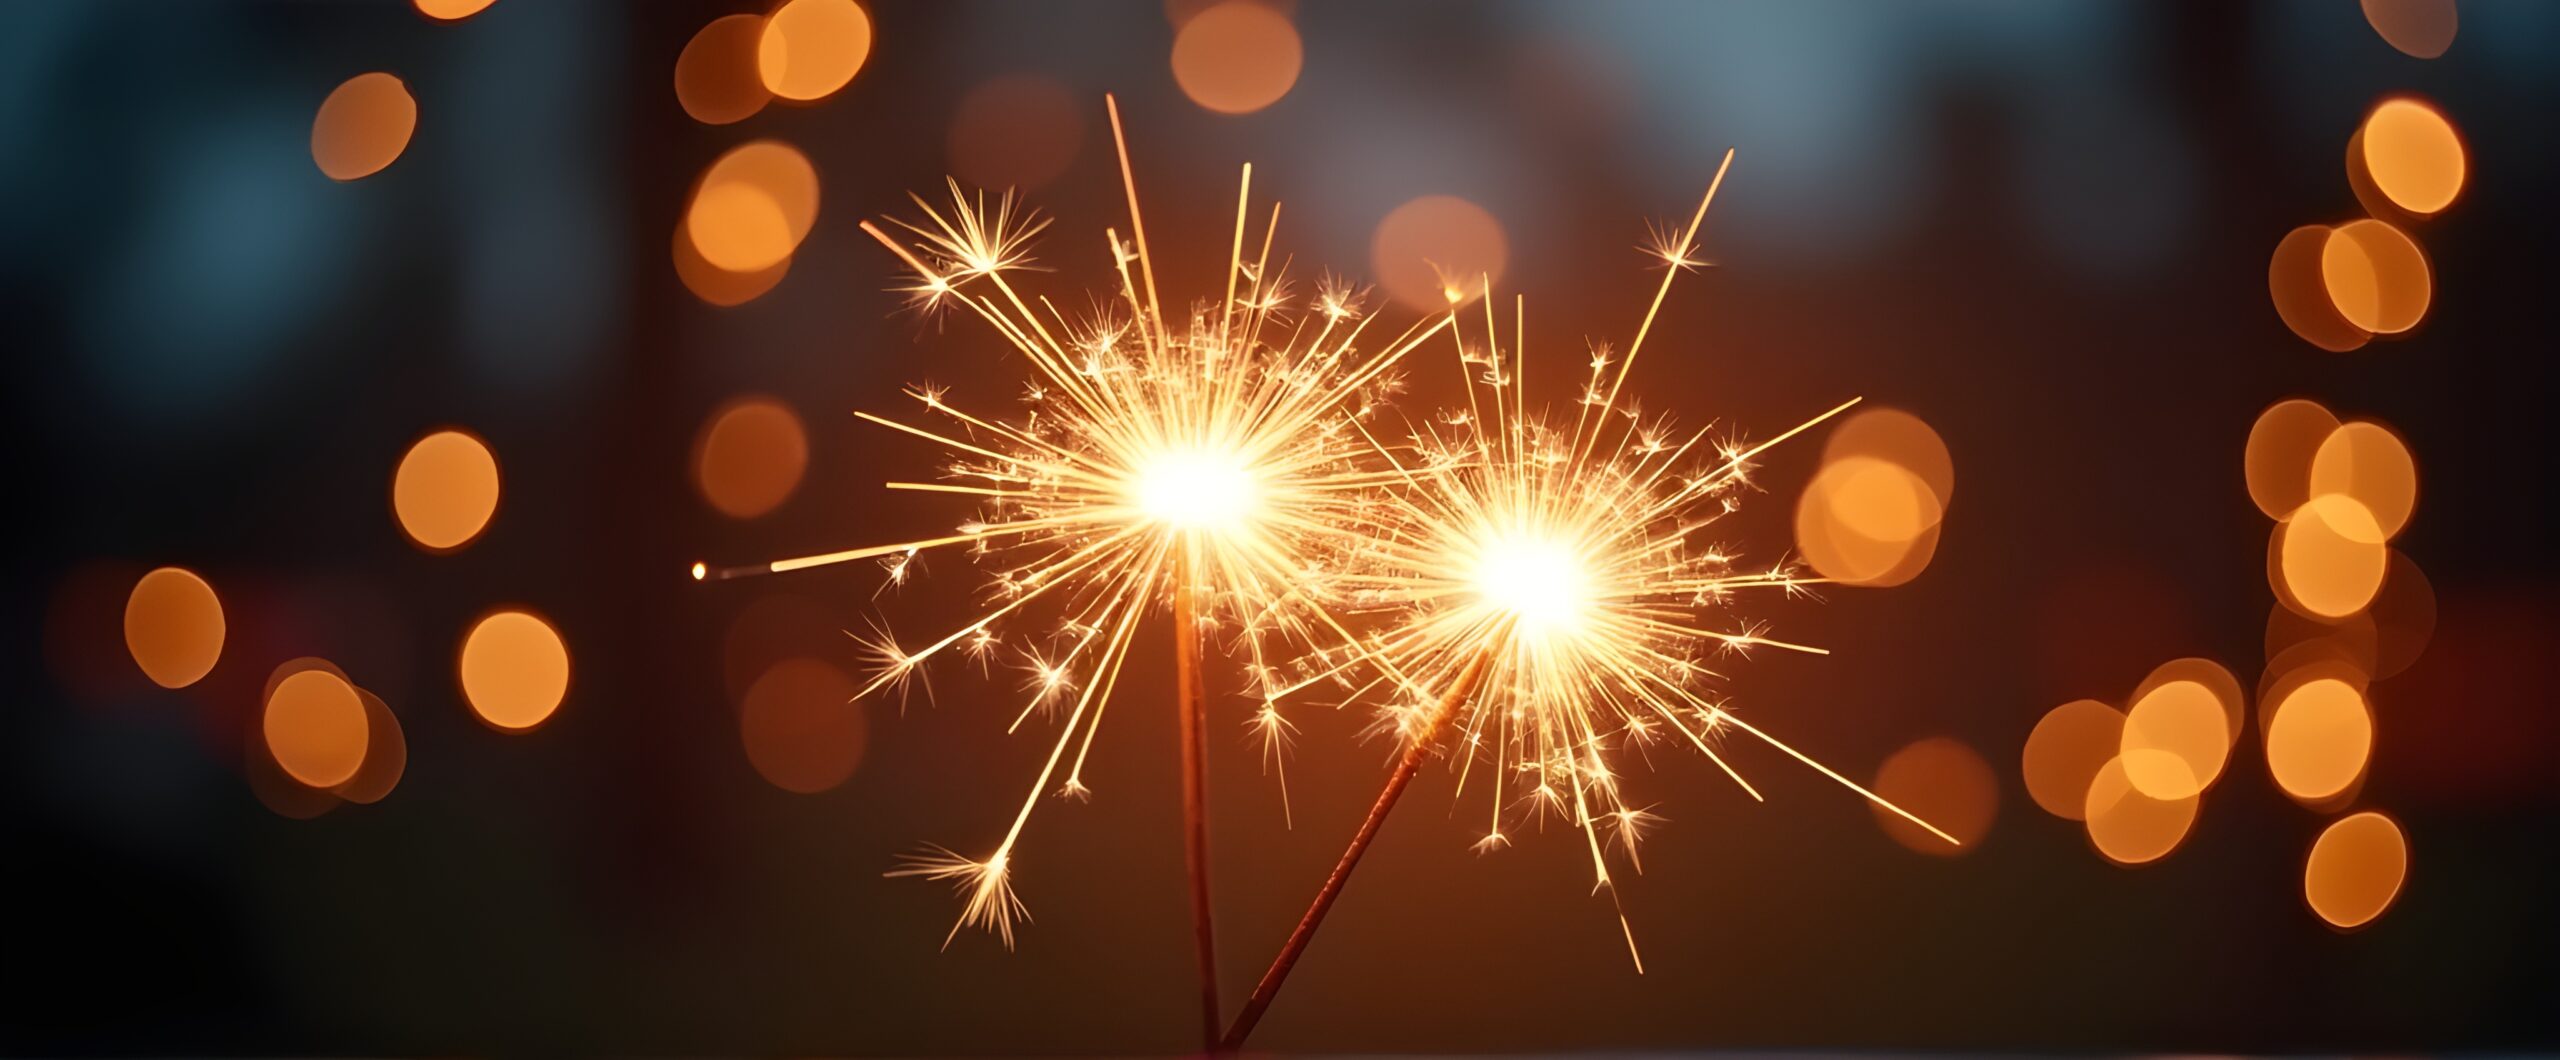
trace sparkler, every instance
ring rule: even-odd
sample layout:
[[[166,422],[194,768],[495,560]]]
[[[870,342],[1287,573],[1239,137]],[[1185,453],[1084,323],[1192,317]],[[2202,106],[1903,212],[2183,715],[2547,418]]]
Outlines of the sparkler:
[[[695,578],[789,571],[867,559],[883,561],[891,584],[905,581],[912,558],[929,549],[964,547],[993,570],[984,612],[914,650],[884,632],[865,641],[878,669],[859,694],[904,687],[931,658],[956,650],[983,664],[1009,652],[1029,675],[1029,696],[1011,726],[1064,710],[1050,754],[1001,840],[982,858],[935,848],[889,873],[952,882],[965,901],[945,945],[965,926],[985,927],[1011,945],[1015,923],[1028,915],[1013,886],[1018,841],[1045,793],[1073,797],[1088,796],[1083,768],[1142,616],[1170,610],[1181,721],[1187,854],[1208,1041],[1219,1029],[1207,880],[1201,639],[1211,628],[1231,628],[1251,671],[1271,686],[1283,680],[1266,643],[1353,642],[1323,606],[1341,558],[1359,544],[1351,529],[1393,472],[1369,462],[1359,423],[1396,384],[1395,364],[1448,323],[1424,321],[1364,354],[1370,323],[1353,291],[1329,281],[1302,303],[1270,253],[1279,213],[1273,205],[1256,249],[1249,241],[1251,166],[1244,167],[1222,296],[1175,318],[1163,310],[1115,102],[1109,111],[1130,206],[1130,239],[1105,231],[1117,292],[1075,321],[1009,278],[1032,265],[1027,246],[1047,223],[957,188],[947,207],[916,199],[924,218],[893,233],[867,221],[860,225],[910,269],[917,306],[977,315],[1033,369],[1026,411],[1013,419],[964,411],[936,388],[912,388],[923,424],[861,412],[862,419],[942,445],[953,457],[941,482],[889,482],[890,488],[976,498],[983,510],[948,535],[712,571],[697,564]],[[1268,702],[1253,723],[1276,748],[1288,725]],[[1050,615],[1046,629],[1023,632],[1034,614]]]
[[[1609,845],[1640,870],[1637,843],[1656,815],[1626,800],[1612,755],[1627,747],[1674,739],[1696,748],[1755,799],[1761,796],[1715,749],[1729,730],[1754,736],[1953,844],[1953,837],[1737,717],[1700,688],[1713,654],[1768,648],[1821,653],[1821,649],[1770,639],[1757,626],[1719,630],[1710,620],[1736,594],[1759,589],[1795,594],[1814,583],[1786,566],[1747,570],[1726,550],[1695,543],[1723,516],[1736,510],[1758,455],[1856,404],[1854,399],[1759,444],[1712,439],[1708,428],[1683,432],[1618,401],[1675,276],[1697,267],[1697,234],[1733,157],[1729,151],[1686,228],[1659,232],[1650,249],[1667,271],[1623,358],[1595,348],[1568,427],[1549,425],[1527,394],[1523,301],[1514,299],[1510,346],[1504,349],[1489,292],[1480,347],[1463,335],[1456,296],[1445,318],[1466,376],[1466,407],[1415,428],[1409,444],[1389,446],[1363,425],[1363,436],[1396,474],[1368,508],[1354,564],[1337,579],[1355,610],[1386,611],[1389,623],[1327,675],[1366,666],[1386,701],[1382,722],[1405,747],[1374,807],[1223,1040],[1238,1048],[1267,1008],[1396,802],[1433,751],[1441,730],[1454,726],[1460,754],[1458,799],[1478,783],[1491,821],[1477,849],[1494,850],[1510,842],[1506,818],[1555,816],[1576,825],[1588,847],[1597,888],[1614,892]],[[1643,964],[1622,908],[1617,916],[1639,973]]]

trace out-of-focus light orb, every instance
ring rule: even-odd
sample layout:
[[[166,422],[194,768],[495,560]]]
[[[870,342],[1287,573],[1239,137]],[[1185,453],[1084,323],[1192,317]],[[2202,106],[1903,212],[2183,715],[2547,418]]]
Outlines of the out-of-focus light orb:
[[[2331,303],[2352,326],[2377,334],[2397,334],[2414,328],[2424,316],[2432,297],[2431,273],[2423,252],[2407,234],[2385,222],[2368,218],[2349,222],[2332,229],[2323,247],[2320,272]]]
[[[2320,678],[2295,687],[2274,707],[2266,728],[2265,750],[2271,775],[2282,790],[2299,801],[2318,802],[2336,796],[2363,774],[2373,745],[2373,723],[2365,698],[2357,687],[2337,678]]]
[[[1951,738],[1935,737],[1917,741],[1892,754],[1879,768],[1872,788],[1879,796],[1933,824],[1958,840],[1960,845],[1951,844],[1894,813],[1870,804],[1879,825],[1893,840],[1917,852],[1950,858],[1971,852],[1987,834],[1997,815],[1999,785],[1991,768],[1970,746]]]
[[[1894,464],[1914,475],[1939,507],[1952,499],[1955,473],[1950,450],[1937,432],[1915,414],[1895,408],[1865,408],[1845,418],[1826,438],[1823,454],[1825,463],[1856,457],[1870,457]]]
[[[2361,0],[2362,11],[2373,29],[2391,46],[2413,57],[2429,60],[2441,56],[2455,39],[2459,23],[2455,0]]]
[[[225,616],[216,593],[202,577],[183,568],[163,567],[148,572],[137,581],[127,599],[123,620],[124,639],[130,656],[150,680],[164,688],[184,688],[205,676],[219,659],[227,633]]]
[[[2308,501],[2279,528],[2280,596],[2308,614],[2331,619],[2351,615],[2367,607],[2379,589],[2389,561],[2381,525],[2361,502],[2342,494],[2325,494]]]
[[[419,546],[433,552],[449,552],[467,545],[485,529],[497,508],[500,492],[499,471],[492,452],[478,438],[459,430],[446,429],[427,434],[409,449],[395,470],[392,494],[394,512],[404,532]]]
[[[694,467],[696,486],[712,507],[733,518],[746,519],[765,515],[790,497],[803,477],[808,457],[808,443],[801,420],[789,407],[769,397],[753,395],[733,399],[716,411],[696,438]]]
[[[520,610],[500,610],[483,618],[468,631],[459,654],[458,676],[468,702],[479,717],[500,730],[525,731],[541,724],[555,712],[565,698],[570,676],[570,662],[564,642],[556,630],[541,618]]]
[[[415,130],[417,111],[415,102],[399,78],[381,71],[357,75],[338,86],[325,98],[315,117],[311,138],[311,154],[320,171],[336,181],[353,181],[385,169],[403,153]]]
[[[2244,447],[2244,474],[2250,498],[2268,518],[2282,520],[2311,498],[2310,470],[2317,453],[2339,426],[2339,420],[2320,403],[2305,399],[2289,399],[2275,403],[2262,412],[2252,427]]]
[[[872,46],[873,29],[868,14],[852,0],[788,0],[766,18],[758,46],[758,68],[763,85],[775,96],[800,102],[822,98],[844,87],[862,67]]]
[[[365,709],[367,728],[366,749],[361,763],[353,775],[334,789],[336,795],[350,802],[368,804],[377,802],[392,791],[404,774],[407,760],[405,733],[386,703],[368,689],[356,688]]]
[[[763,16],[741,13],[716,18],[697,31],[677,57],[673,73],[673,87],[680,106],[691,117],[706,124],[720,125],[738,122],[759,112],[773,97],[760,76],[758,56],[765,26]]]
[[[707,264],[732,273],[753,274],[771,268],[791,255],[813,228],[819,208],[820,185],[813,166],[798,149],[777,141],[761,140],[736,147],[711,165],[698,184],[686,215],[685,232]]]
[[[2195,818],[2199,803],[2197,795],[2171,800],[2155,799],[2135,789],[2119,758],[2102,766],[2085,796],[2083,821],[2094,846],[2108,859],[2124,866],[2147,863],[2168,854],[2185,838]]]
[[[2090,698],[2065,703],[2048,711],[2030,732],[2022,753],[2021,772],[2030,797],[2049,814],[2075,821],[2084,819],[2088,791],[2099,772],[2118,755],[2125,716],[2108,704]]]
[[[2298,226],[2280,241],[2270,259],[2268,279],[2271,302],[2285,325],[2301,339],[2329,352],[2348,352],[2369,343],[2372,333],[2351,323],[2333,302],[2323,272],[2325,252],[2334,231],[2327,225]]]
[[[2399,533],[2413,513],[2418,489],[2414,460],[2405,444],[2387,428],[2365,420],[2342,424],[2321,443],[2310,465],[2308,489],[2312,496],[2335,493],[2353,498],[2370,512],[2386,539]]]
[[[2202,686],[2212,695],[2226,718],[2227,739],[2235,739],[2245,726],[2247,708],[2244,690],[2237,676],[2219,663],[2203,657],[2183,657],[2166,662],[2154,668],[2137,687],[2127,702],[2138,703],[2165,685],[2175,682],[2188,682]]]
[[[496,0],[414,0],[415,8],[429,17],[442,21],[457,21],[478,13],[492,5]]]
[[[2197,796],[2217,779],[2228,757],[2232,737],[2224,709],[2215,692],[2197,681],[2177,680],[2164,683],[2136,700],[2127,713],[2119,751],[2120,767],[2135,790],[2156,799],[2171,801]]]
[[[2362,166],[2362,173],[2395,206],[2416,215],[2432,215],[2449,207],[2462,190],[2468,170],[2465,149],[2451,123],[2436,109],[2410,98],[2384,100],[2367,118],[2356,140],[2355,162]]]
[[[1869,456],[1854,456],[1828,463],[1812,479],[1799,499],[1795,526],[1799,552],[1817,573],[1840,584],[1873,587],[1900,585],[1917,576],[1934,554],[1943,509],[1940,500],[1920,477],[1900,465]]]
[[[1373,236],[1371,248],[1373,273],[1391,296],[1409,308],[1424,313],[1437,313],[1482,296],[1488,283],[1499,283],[1507,263],[1508,245],[1502,226],[1485,209],[1461,197],[1429,194],[1401,204],[1381,220]]]
[[[2343,930],[2363,926],[2386,911],[2401,889],[2407,870],[2408,852],[2404,833],[2394,821],[2378,812],[2364,811],[2331,822],[2314,843],[2306,862],[2304,876],[2305,898],[2315,913],[2328,923]]]
[[[683,224],[679,223],[674,230],[671,253],[674,268],[681,282],[698,298],[708,304],[725,308],[741,305],[760,297],[777,285],[789,272],[791,257],[786,257],[762,270],[740,273],[722,269],[703,259]]]
[[[1264,109],[1285,96],[1298,79],[1304,62],[1301,38],[1288,16],[1253,0],[1230,0],[1200,12],[1182,23],[1175,38],[1171,59],[1172,74],[1187,97],[1204,108],[1224,114],[1245,114]]]
[[[260,731],[273,758],[294,780],[314,788],[331,789],[353,778],[366,757],[370,727],[364,703],[354,687],[332,670],[314,668],[297,671],[277,682],[266,700]]]
[[[1085,134],[1085,108],[1068,88],[1054,79],[1034,74],[1015,74],[992,79],[971,90],[959,103],[947,139],[952,172],[966,184],[984,188],[1032,190],[1045,186],[1065,172],[1080,150]]]
[[[866,745],[867,719],[855,695],[858,685],[838,667],[816,659],[797,657],[784,660],[767,669],[747,690],[740,707],[739,724],[742,743],[750,763],[769,783],[788,791],[811,795],[832,789],[851,776],[861,759]]]

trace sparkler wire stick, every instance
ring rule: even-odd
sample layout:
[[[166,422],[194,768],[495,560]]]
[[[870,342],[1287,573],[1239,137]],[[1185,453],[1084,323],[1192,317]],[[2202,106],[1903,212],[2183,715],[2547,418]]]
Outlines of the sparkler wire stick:
[[[1186,864],[1193,919],[1201,997],[1204,1048],[1214,1048],[1220,1031],[1220,1000],[1214,942],[1207,831],[1205,679],[1198,656],[1201,633],[1195,610],[1193,584],[1198,542],[1185,541],[1185,552],[1173,598],[1171,619],[1174,635]]]
[[[1266,1011],[1400,797],[1428,759],[1440,729],[1477,690],[1495,652],[1489,648],[1476,654],[1411,740],[1379,796],[1315,898],[1219,1043],[1221,1051],[1238,1050]]]

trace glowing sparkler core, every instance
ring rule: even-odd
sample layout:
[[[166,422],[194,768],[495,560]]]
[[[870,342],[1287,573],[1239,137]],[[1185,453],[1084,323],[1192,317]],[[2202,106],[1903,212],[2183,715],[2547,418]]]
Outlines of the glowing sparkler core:
[[[1531,638],[1566,637],[1582,630],[1594,601],[1594,587],[1590,570],[1571,543],[1553,536],[1534,532],[1501,537],[1488,542],[1474,563],[1471,584],[1480,602],[1513,618],[1518,635]]]
[[[1247,530],[1264,509],[1265,491],[1247,455],[1233,449],[1200,448],[1171,448],[1140,463],[1131,491],[1136,508],[1148,518],[1175,530],[1232,533]]]

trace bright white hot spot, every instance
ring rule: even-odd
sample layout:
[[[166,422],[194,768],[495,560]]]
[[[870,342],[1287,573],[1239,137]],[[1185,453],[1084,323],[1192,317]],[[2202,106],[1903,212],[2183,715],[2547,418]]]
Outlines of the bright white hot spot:
[[[1225,531],[1239,528],[1251,520],[1261,507],[1261,489],[1243,455],[1230,451],[1199,449],[1176,449],[1156,455],[1142,465],[1134,489],[1137,506],[1147,517],[1176,529]]]
[[[1587,568],[1575,550],[1564,542],[1537,536],[1518,536],[1494,540],[1481,552],[1472,575],[1473,587],[1483,601],[1515,617],[1521,632],[1538,635],[1568,632],[1580,625],[1592,602],[1593,593]]]

